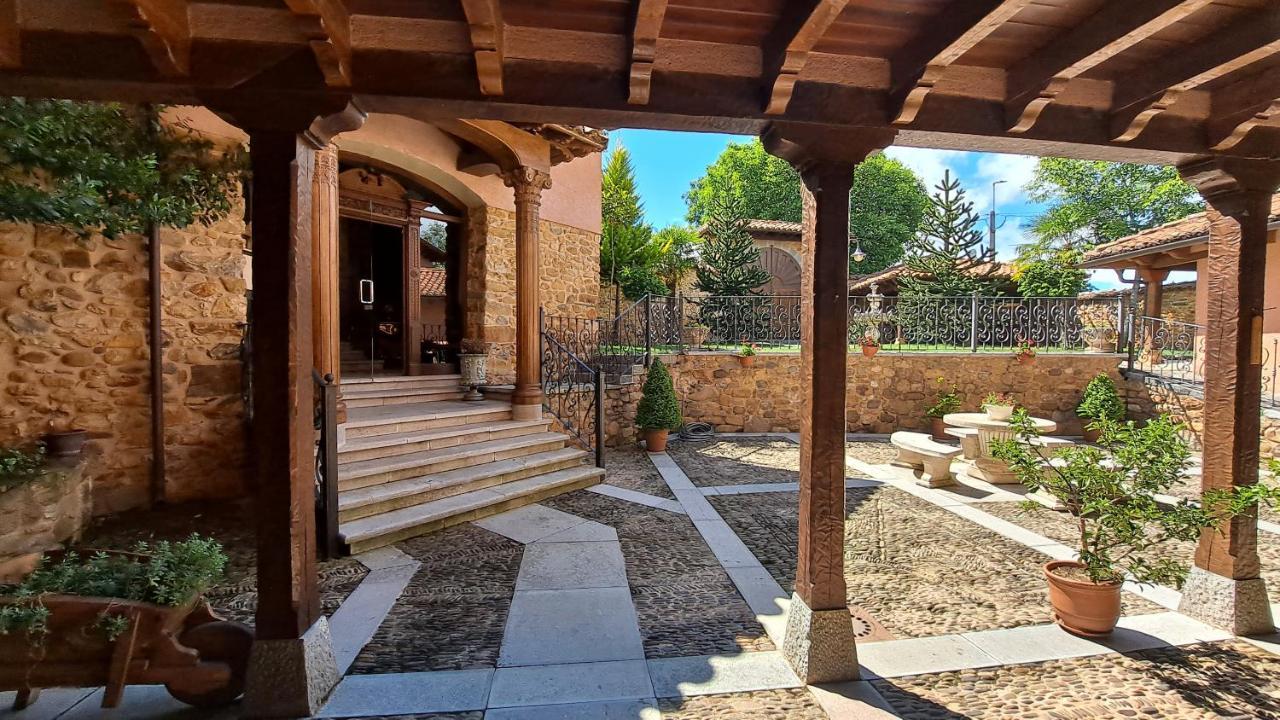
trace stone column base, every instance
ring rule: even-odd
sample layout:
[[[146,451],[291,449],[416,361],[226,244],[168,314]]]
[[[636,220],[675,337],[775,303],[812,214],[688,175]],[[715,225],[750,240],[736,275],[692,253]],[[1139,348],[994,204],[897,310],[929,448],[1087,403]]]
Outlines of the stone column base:
[[[543,409],[541,404],[512,404],[512,416],[513,420],[533,420],[542,419],[543,415]]]
[[[258,718],[309,717],[318,712],[330,693],[341,679],[334,653],[327,619],[323,616],[299,639],[254,641],[247,674],[247,687],[242,706],[245,717]]]
[[[835,682],[859,679],[859,666],[857,662],[853,621],[847,608],[813,611],[793,592],[789,612],[783,654],[797,675],[808,684]]]
[[[1274,632],[1274,628],[1268,596],[1264,582],[1261,578],[1238,580],[1225,577],[1193,566],[1183,588],[1179,611],[1204,622],[1237,635],[1254,635]]]

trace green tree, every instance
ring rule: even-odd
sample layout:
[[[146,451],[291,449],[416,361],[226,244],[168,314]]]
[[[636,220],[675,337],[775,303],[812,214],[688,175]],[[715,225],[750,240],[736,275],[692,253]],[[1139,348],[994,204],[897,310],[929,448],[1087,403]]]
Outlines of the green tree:
[[[602,223],[607,224],[616,224],[626,226],[635,226],[640,225],[643,217],[643,204],[637,191],[634,173],[629,151],[619,143],[608,156],[602,175],[601,197],[602,207]]]
[[[1039,246],[1083,245],[1090,246],[1118,239],[1148,228],[1164,224],[1201,210],[1203,205],[1195,190],[1181,179],[1173,167],[1090,161],[1061,158],[1042,158],[1037,164],[1033,178],[1026,188],[1030,200],[1050,205],[1035,221],[1033,228]]]
[[[900,162],[883,155],[875,155],[860,165],[855,173],[851,196],[850,231],[868,257],[861,263],[851,263],[851,272],[861,274],[875,272],[895,263],[902,257],[904,245],[917,230],[928,198],[924,185],[912,171]],[[721,198],[733,197],[740,201],[746,218],[799,222],[801,218],[801,191],[799,176],[788,163],[767,153],[757,139],[749,142],[730,144],[700,178],[694,181],[685,196],[688,221],[695,226],[707,223],[712,211]]]
[[[1018,285],[1019,293],[1025,297],[1072,297],[1088,289],[1088,272],[1078,267],[1083,256],[1081,252],[1074,248],[1065,248],[1049,252],[1047,256],[1026,260],[1020,259],[1015,265],[1014,278]]]
[[[642,396],[637,408],[636,419],[637,426],[643,429],[660,430],[675,430],[680,428],[683,423],[683,419],[675,392],[671,376],[660,359],[654,359],[642,388]]]
[[[676,295],[681,284],[694,270],[696,266],[698,249],[703,240],[693,229],[683,226],[672,225],[662,229],[654,237],[654,241],[657,246],[657,258],[654,264],[654,271],[663,282],[671,295]]]
[[[632,301],[638,300],[647,295],[661,296],[667,293],[667,286],[662,280],[651,268],[640,266],[632,266],[622,269],[619,278],[619,284],[624,297]]]
[[[613,224],[604,226],[601,238],[600,272],[603,279],[614,284],[625,270],[632,267],[645,268],[652,266],[658,256],[658,246],[654,243],[651,229],[646,225],[636,225],[632,226]]]
[[[936,188],[924,213],[919,233],[908,242],[904,265],[915,273],[905,274],[900,280],[903,296],[955,296],[973,293],[992,294],[997,284],[991,277],[995,265],[987,262],[984,232],[980,229],[983,219],[973,208],[958,180],[953,178],[948,170]]]
[[[757,294],[758,287],[769,281],[770,276],[759,264],[760,253],[746,227],[741,201],[731,196],[721,200],[708,219],[706,230],[707,239],[703,244],[695,271],[697,289],[711,296],[741,296]]]
[[[245,163],[240,153],[216,151],[211,143],[172,123],[161,123],[159,108],[100,103],[2,98],[0,108],[0,220],[58,225],[77,232],[99,231],[108,236],[145,230],[151,224],[180,228],[197,222],[207,224],[228,214]]]

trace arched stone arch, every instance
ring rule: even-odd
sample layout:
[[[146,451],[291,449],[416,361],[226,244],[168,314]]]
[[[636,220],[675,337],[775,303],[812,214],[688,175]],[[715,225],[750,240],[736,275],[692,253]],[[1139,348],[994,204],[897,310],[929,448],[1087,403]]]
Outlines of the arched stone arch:
[[[470,209],[483,207],[486,203],[477,193],[457,177],[436,165],[421,158],[398,149],[364,141],[354,138],[339,137],[334,143],[338,145],[340,161],[356,164],[366,164],[402,177],[425,188],[455,205],[455,210],[463,215]]]

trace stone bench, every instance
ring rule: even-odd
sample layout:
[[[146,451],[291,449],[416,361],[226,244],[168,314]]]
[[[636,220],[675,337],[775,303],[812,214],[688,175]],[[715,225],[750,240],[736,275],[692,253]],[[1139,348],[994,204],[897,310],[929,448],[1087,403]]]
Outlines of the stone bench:
[[[974,428],[947,428],[945,431],[946,434],[959,439],[964,459],[972,460],[980,455],[980,447],[978,439],[978,430]]]
[[[928,434],[903,431],[892,433],[890,442],[898,449],[898,457],[890,464],[922,471],[917,483],[927,487],[938,487],[952,484],[951,461],[961,453],[961,449],[934,441]]]

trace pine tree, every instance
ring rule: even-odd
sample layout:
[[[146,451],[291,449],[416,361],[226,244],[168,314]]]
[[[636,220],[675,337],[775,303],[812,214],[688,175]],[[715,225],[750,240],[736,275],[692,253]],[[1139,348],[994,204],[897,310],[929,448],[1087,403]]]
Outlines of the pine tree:
[[[638,226],[643,216],[643,206],[636,189],[636,182],[629,152],[625,147],[619,144],[610,154],[605,166],[602,177],[602,220],[605,225],[614,224],[622,226]]]
[[[677,430],[683,425],[683,419],[674,389],[672,378],[660,359],[655,359],[652,363],[642,389],[642,396],[637,408],[636,421],[638,427],[648,430]]]
[[[902,294],[910,296],[955,296],[975,293],[992,294],[997,286],[992,276],[997,267],[986,251],[984,232],[979,228],[984,218],[974,211],[972,202],[966,200],[965,192],[957,179],[953,179],[948,169],[925,209],[919,232],[908,244],[904,265],[910,271],[901,278]]]
[[[696,268],[696,288],[710,296],[741,296],[758,294],[758,288],[769,281],[771,275],[759,265],[760,253],[746,227],[746,219],[742,216],[740,201],[732,197],[721,199],[712,212],[706,226],[707,241],[701,246],[699,261]]]

